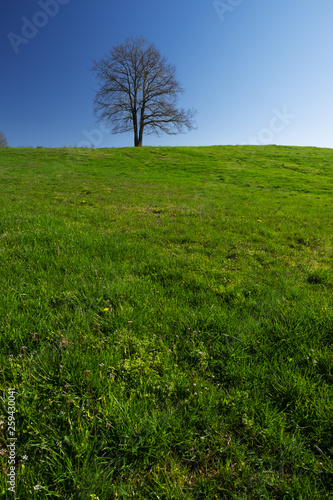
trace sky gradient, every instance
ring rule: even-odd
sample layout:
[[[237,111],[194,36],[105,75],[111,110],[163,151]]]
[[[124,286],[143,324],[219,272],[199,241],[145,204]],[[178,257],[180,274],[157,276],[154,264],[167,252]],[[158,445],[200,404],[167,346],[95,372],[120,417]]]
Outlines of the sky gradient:
[[[35,146],[53,147],[94,145],[98,147],[113,147],[134,146],[131,133],[113,135],[93,117],[93,102],[98,83],[95,74],[90,71],[92,59],[101,59],[116,43],[122,43],[129,36],[143,36],[157,47],[177,69],[177,75],[186,92],[179,99],[179,106],[197,109],[197,130],[174,136],[144,136],[143,145],[192,146],[235,144],[272,144],[326,147],[333,148],[333,69],[332,60],[333,38],[333,0],[271,0],[171,0],[162,3],[156,0],[128,1],[92,0],[2,0],[0,7],[0,44],[2,60],[0,79],[0,129],[5,135],[10,146]]]

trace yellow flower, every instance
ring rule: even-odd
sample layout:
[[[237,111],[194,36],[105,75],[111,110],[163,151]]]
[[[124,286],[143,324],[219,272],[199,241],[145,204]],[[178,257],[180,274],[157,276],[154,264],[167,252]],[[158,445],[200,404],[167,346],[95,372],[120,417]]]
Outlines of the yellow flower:
[[[110,308],[105,308],[104,307],[103,312],[107,312],[109,309]]]
[[[262,222],[259,218],[258,221],[258,222]]]

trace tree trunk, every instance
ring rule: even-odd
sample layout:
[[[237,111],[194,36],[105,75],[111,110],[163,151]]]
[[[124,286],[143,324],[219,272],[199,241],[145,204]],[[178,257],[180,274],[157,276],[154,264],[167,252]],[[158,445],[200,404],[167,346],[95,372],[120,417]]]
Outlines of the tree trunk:
[[[136,111],[134,111],[133,114],[133,121],[134,139],[134,145],[135,147],[139,146],[138,129],[137,118]]]
[[[142,147],[143,137],[143,133],[144,125],[143,121],[144,115],[144,109],[142,106],[141,110],[140,119],[139,136],[138,141],[138,146]]]
[[[140,129],[138,141],[137,146],[141,147],[142,146],[143,138],[143,131],[140,126]]]

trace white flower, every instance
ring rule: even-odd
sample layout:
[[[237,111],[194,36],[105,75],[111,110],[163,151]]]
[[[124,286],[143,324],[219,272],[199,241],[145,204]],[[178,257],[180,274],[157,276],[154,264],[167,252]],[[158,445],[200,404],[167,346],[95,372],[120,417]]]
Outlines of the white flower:
[[[27,460],[28,458],[27,454],[26,456],[25,454],[22,458],[23,460]]]
[[[39,486],[38,484],[34,486],[34,490],[39,490],[40,486],[40,484]]]

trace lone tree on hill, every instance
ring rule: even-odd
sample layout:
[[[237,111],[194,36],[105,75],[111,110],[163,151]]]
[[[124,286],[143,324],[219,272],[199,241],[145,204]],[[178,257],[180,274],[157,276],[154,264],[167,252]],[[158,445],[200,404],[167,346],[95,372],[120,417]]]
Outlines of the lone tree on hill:
[[[96,72],[101,84],[94,101],[94,112],[100,120],[112,125],[112,133],[134,132],[134,146],[142,146],[143,134],[154,134],[158,135],[162,132],[169,134],[183,133],[185,129],[191,130],[195,128],[193,122],[195,111],[176,108],[178,95],[184,91],[176,77],[176,71],[174,65],[168,64],[165,57],[161,55],[157,48],[143,38],[133,39],[129,38],[124,43],[114,46],[106,57],[98,61],[94,60],[91,70]]]
[[[2,132],[0,130],[0,147],[8,147],[7,139],[6,138]]]

